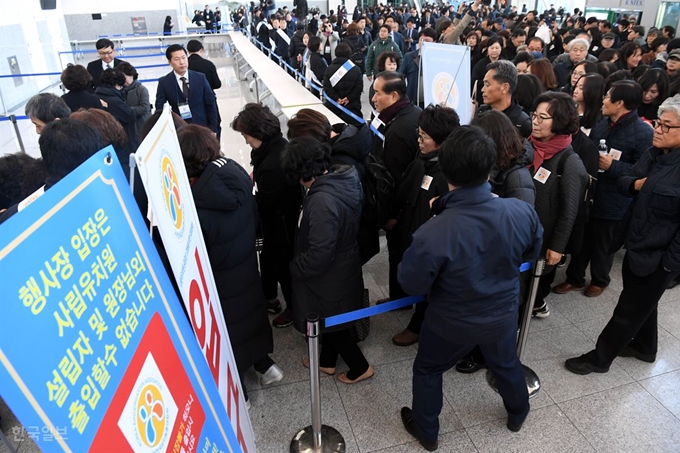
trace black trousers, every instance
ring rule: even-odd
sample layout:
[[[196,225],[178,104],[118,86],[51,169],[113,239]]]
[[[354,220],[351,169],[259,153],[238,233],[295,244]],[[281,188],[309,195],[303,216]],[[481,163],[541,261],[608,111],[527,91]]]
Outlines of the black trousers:
[[[439,428],[438,417],[441,411],[443,402],[442,385],[442,374],[454,366],[467,353],[473,348],[474,344],[455,344],[435,334],[425,321],[422,327],[418,351],[413,367],[413,395],[412,408],[416,430],[420,438],[430,443],[437,440]],[[498,341],[479,345],[496,380],[497,386],[508,414],[508,419],[512,424],[519,425],[525,420],[530,408],[527,388],[522,367],[516,353],[516,331],[513,327]]]
[[[545,298],[551,293],[552,285],[555,279],[557,266],[548,266],[547,264],[539,281],[537,295],[534,303],[534,307],[537,308],[541,307],[545,302]]]
[[[609,275],[613,265],[614,253],[609,252],[615,234],[621,222],[616,220],[592,219],[585,224],[585,233],[582,247],[579,253],[572,254],[571,260],[566,272],[567,282],[574,286],[581,287],[585,286],[586,267],[590,264],[591,284],[603,288],[608,286],[611,280]]]
[[[623,262],[622,272],[623,280],[623,289],[612,317],[598,338],[595,349],[587,354],[588,359],[597,366],[607,368],[622,350],[629,345],[635,350],[643,354],[655,355],[657,351],[658,339],[657,313],[658,303],[668,285],[678,274],[677,272],[666,272],[661,265],[655,272],[650,275],[642,277],[638,276],[630,269],[627,254]]]
[[[369,365],[360,348],[350,335],[349,328],[338,331],[323,333],[321,337],[320,366],[326,368],[335,368],[338,356],[341,356],[349,368],[347,375],[349,379],[353,380],[365,373],[368,369]]]
[[[275,363],[268,354],[262,358],[254,362],[253,365],[254,368],[258,373],[263,374]],[[239,378],[241,382],[242,387],[245,400],[248,400],[248,395],[247,388],[245,384],[244,375],[247,370],[239,370]]]
[[[397,277],[398,266],[401,261],[406,248],[400,239],[401,235],[396,228],[385,232],[386,236],[388,248],[389,278],[389,296],[390,300],[397,300],[408,296],[399,284]]]
[[[278,293],[278,284],[280,284],[283,296],[285,300],[287,308],[291,308],[292,300],[292,285],[289,265],[293,257],[293,245],[283,241],[269,238],[265,235],[262,250],[260,254],[260,265],[261,279],[264,293],[267,300],[271,300],[276,298]]]
[[[407,327],[408,330],[416,334],[420,334],[422,324],[424,320],[425,313],[428,305],[428,301],[424,301],[419,303],[415,305],[415,310]]]

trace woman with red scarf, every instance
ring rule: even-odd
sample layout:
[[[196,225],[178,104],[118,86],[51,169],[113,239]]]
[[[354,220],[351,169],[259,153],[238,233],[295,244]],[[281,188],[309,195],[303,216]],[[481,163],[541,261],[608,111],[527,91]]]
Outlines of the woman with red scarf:
[[[556,266],[561,260],[569,240],[588,179],[588,174],[580,158],[571,147],[572,136],[579,128],[579,117],[572,98],[564,93],[547,92],[539,96],[534,103],[532,118],[532,134],[529,139],[534,148],[534,160],[529,166],[532,173],[536,190],[535,208],[544,229],[542,254],[546,261],[546,268],[540,281],[539,288],[534,307],[534,315],[538,317],[548,317],[549,310],[544,298],[550,293],[555,274]]]

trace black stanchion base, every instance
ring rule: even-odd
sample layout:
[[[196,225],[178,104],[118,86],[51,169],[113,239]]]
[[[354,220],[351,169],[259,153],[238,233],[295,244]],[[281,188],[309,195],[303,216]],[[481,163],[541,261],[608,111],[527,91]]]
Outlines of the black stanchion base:
[[[308,426],[297,433],[291,442],[290,447],[290,453],[345,453],[346,448],[344,439],[340,433],[335,429],[326,425],[322,425],[321,432],[321,447],[318,451],[314,449],[313,431],[312,426]]]
[[[530,368],[525,365],[522,365],[529,395],[529,398],[532,398],[537,395],[540,390],[541,385],[540,380],[536,373]],[[498,391],[493,373],[487,369],[486,378],[488,384],[494,391],[498,392]]]

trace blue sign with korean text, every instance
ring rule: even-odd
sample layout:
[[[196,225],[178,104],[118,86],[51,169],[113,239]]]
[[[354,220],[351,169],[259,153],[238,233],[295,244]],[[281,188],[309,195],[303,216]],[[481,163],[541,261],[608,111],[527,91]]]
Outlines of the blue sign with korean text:
[[[3,285],[0,348],[0,394],[43,451],[86,451],[202,453],[241,452],[213,378],[155,248],[112,147],[98,153],[0,227],[0,273]]]

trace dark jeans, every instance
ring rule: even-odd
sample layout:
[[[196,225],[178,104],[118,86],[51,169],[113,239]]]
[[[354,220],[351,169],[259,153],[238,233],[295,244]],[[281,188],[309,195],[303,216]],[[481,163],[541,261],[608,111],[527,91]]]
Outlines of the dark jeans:
[[[582,247],[580,252],[572,255],[571,260],[566,272],[567,282],[574,286],[581,287],[585,286],[586,267],[590,264],[591,284],[603,288],[608,286],[611,280],[609,274],[613,265],[614,253],[608,253],[617,230],[621,221],[598,219],[591,219],[585,226],[585,233]]]
[[[338,356],[341,356],[349,368],[347,375],[349,379],[353,380],[365,373],[368,369],[369,365],[362,352],[355,341],[351,338],[349,329],[344,329],[339,331],[323,333],[321,339],[320,366],[326,368],[335,368]]]
[[[400,240],[401,236],[398,230],[396,228],[385,232],[386,236],[388,248],[389,278],[389,296],[390,300],[397,300],[408,296],[399,284],[397,277],[398,266],[406,249]]]
[[[271,300],[276,298],[278,293],[278,284],[280,284],[283,296],[286,303],[286,307],[290,309],[292,305],[292,285],[289,265],[293,257],[293,247],[285,242],[273,241],[265,235],[262,250],[260,254],[260,265],[261,279],[264,293],[267,300]]]
[[[419,437],[426,442],[436,442],[439,430],[439,415],[443,404],[442,383],[442,374],[454,366],[467,353],[473,348],[473,344],[457,344],[440,337],[431,330],[426,322],[422,327],[418,352],[413,367],[413,400],[412,407],[416,430]],[[508,421],[515,425],[521,424],[529,413],[529,402],[527,388],[522,367],[516,353],[516,332],[513,327],[502,339],[495,342],[479,345],[490,369],[493,373],[501,396],[508,414]]]
[[[589,360],[597,366],[607,368],[624,348],[629,345],[636,351],[646,355],[655,355],[657,351],[658,336],[657,325],[657,311],[658,303],[668,285],[678,274],[677,272],[666,272],[661,265],[652,275],[641,277],[633,273],[628,264],[627,254],[622,265],[623,288],[612,317],[598,338],[595,350],[591,351],[587,354]]]

